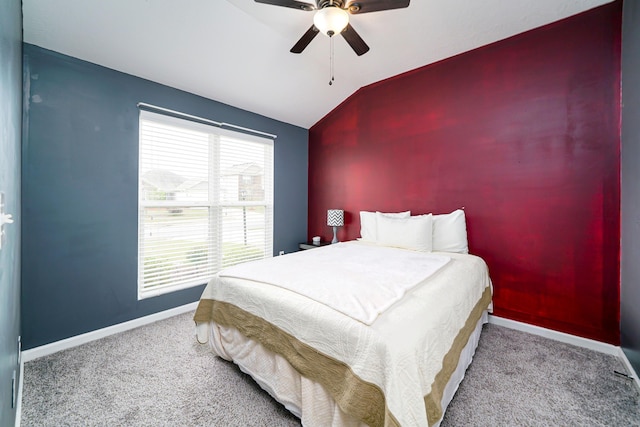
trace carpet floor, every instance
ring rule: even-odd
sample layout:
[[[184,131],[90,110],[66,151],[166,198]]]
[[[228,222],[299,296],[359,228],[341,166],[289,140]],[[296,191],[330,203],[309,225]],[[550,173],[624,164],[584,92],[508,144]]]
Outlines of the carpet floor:
[[[299,426],[301,422],[263,391],[233,364],[215,357],[206,346],[195,343],[191,313],[187,313],[25,363],[21,426]],[[484,329],[474,360],[445,415],[442,426],[640,426],[640,397],[632,381],[614,374],[614,370],[624,372],[624,365],[615,357],[494,325],[487,324]]]

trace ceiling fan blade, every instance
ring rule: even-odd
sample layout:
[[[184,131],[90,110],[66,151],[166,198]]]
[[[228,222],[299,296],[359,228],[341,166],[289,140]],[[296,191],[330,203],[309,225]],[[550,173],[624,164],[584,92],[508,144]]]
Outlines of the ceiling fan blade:
[[[298,41],[291,49],[290,52],[298,54],[302,52],[307,46],[315,37],[320,32],[313,24]]]
[[[345,9],[349,11],[352,14],[359,14],[394,9],[405,8],[409,6],[410,0],[353,0],[347,2]]]
[[[362,55],[369,51],[369,47],[360,36],[353,28],[349,23],[346,27],[341,34],[358,56]]]
[[[315,10],[317,8],[313,5],[308,3],[294,0],[255,0],[255,2],[265,4],[277,6],[286,7],[292,8],[300,10],[307,11]]]

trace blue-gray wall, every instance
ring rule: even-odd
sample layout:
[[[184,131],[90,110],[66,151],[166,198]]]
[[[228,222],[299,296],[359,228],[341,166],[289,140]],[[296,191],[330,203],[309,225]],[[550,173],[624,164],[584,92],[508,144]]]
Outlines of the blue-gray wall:
[[[621,306],[620,313],[621,345],[637,374],[640,374],[640,261],[640,199],[640,2],[634,1],[623,2],[622,69],[622,96],[623,100],[622,117],[622,142],[621,181],[622,217],[621,234],[622,238],[621,257]]]
[[[0,5],[0,192],[5,193],[6,212],[13,215],[15,223],[5,226],[5,234],[0,252],[0,426],[10,426],[14,424],[16,413],[12,407],[12,380],[15,375],[17,387],[19,372],[17,361],[17,342],[20,331],[20,153],[22,119],[22,13],[20,0],[1,0]]]
[[[275,134],[274,250],[297,250],[297,243],[306,239],[307,216],[308,131],[304,129],[155,83],[31,45],[24,44],[25,84],[25,130],[22,164],[23,201],[22,280],[22,318],[23,346],[28,349],[174,307],[197,301],[204,286],[137,301],[137,242],[138,102],[143,102],[218,121],[230,123]]]

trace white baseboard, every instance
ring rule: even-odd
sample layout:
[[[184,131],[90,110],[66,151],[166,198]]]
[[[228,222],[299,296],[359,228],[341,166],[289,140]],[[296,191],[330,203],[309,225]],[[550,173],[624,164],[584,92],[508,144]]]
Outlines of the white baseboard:
[[[625,366],[629,376],[633,381],[640,394],[640,379],[631,364],[621,347],[556,331],[512,320],[490,315],[489,318],[489,323],[541,336],[558,341],[589,349],[618,357]]]
[[[620,354],[620,347],[605,343],[565,333],[512,320],[490,315],[489,318],[489,323],[541,336],[558,341],[578,346],[618,357]]]
[[[182,306],[149,315],[111,326],[72,337],[31,349],[22,351],[22,362],[25,363],[35,359],[90,342],[105,337],[132,329],[161,320],[191,311],[196,309],[198,302],[194,302]]]
[[[622,361],[628,373],[633,379],[638,392],[640,393],[640,379],[638,376],[638,374],[633,367],[621,347],[618,347],[619,351],[619,357]]]

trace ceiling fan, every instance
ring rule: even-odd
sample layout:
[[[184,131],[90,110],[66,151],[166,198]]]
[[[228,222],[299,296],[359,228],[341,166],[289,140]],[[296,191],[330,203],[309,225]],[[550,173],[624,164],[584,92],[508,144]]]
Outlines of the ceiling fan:
[[[358,14],[409,7],[410,0],[314,0],[315,4],[294,0],[255,0],[255,2],[277,6],[292,8],[304,11],[316,11],[314,17],[313,24],[290,50],[293,53],[301,53],[320,31],[330,37],[336,34],[341,34],[358,56],[362,55],[369,51],[369,47],[349,23],[349,14]]]

